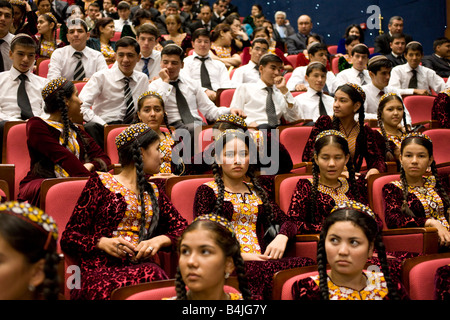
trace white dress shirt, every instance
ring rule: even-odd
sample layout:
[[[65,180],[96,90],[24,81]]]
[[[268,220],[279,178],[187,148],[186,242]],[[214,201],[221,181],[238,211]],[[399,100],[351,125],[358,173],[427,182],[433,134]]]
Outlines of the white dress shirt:
[[[306,92],[298,95],[293,99],[295,99],[300,110],[299,114],[302,114],[304,119],[312,119],[315,123],[320,116],[320,111],[319,106],[320,98],[317,91],[309,87]],[[326,94],[322,93],[322,100],[326,109],[327,115],[332,116],[334,112],[333,110],[334,98]]]
[[[348,82],[357,84],[361,86],[363,85],[361,80],[359,76],[360,71],[356,70],[353,66],[340,72],[336,75],[336,88]],[[363,70],[365,84],[368,84],[372,82],[369,73],[367,69]]]
[[[127,108],[125,100],[124,91],[125,82],[124,81],[125,76],[117,66],[116,68],[106,69],[95,73],[85,85],[79,96],[83,103],[81,107],[81,111],[83,115],[83,119],[87,122],[95,122],[104,125],[113,121],[123,121]],[[131,76],[131,80],[129,84],[134,102],[135,109],[137,110],[138,97],[148,89],[148,78],[144,73],[134,72]]]
[[[218,107],[209,99],[199,82],[195,81],[185,76],[184,73],[180,73],[178,78],[180,81],[178,85],[188,104],[192,115],[197,121],[203,121],[199,113],[200,111],[207,120],[214,121],[221,115],[230,113],[230,108],[224,107]],[[160,78],[151,82],[147,90],[158,92],[162,97],[164,101],[169,124],[171,124],[177,121],[181,120],[176,101],[176,91],[172,85],[164,81]]]
[[[208,58],[205,62],[206,68],[207,68],[211,84],[213,90],[216,91],[221,88],[234,88],[235,86],[231,81],[226,67],[224,63],[218,60],[214,60],[208,56]],[[184,61],[183,71],[185,75],[195,80],[198,80],[201,85],[201,69],[202,61],[195,57],[200,57],[196,52],[192,52],[194,53],[185,58]],[[205,91],[208,88],[204,88]]]
[[[242,66],[235,69],[232,78],[232,82],[236,85],[244,83],[254,83],[258,82],[259,79],[260,81],[260,75],[259,70],[254,62],[250,60],[247,64]]]
[[[77,58],[73,56],[76,50],[70,45],[56,49],[53,53],[50,60],[47,79],[51,80],[60,77],[64,77],[72,82],[75,69],[78,62]],[[85,77],[89,78],[96,72],[104,69],[108,69],[105,58],[101,52],[90,48],[86,46],[81,52],[83,55],[81,59],[85,73]]]
[[[21,111],[17,101],[17,93],[20,82],[18,76],[22,73],[13,67],[10,70],[0,73],[0,88],[2,88],[2,97],[0,101],[0,120],[6,121],[21,120]],[[47,79],[34,74],[29,70],[25,75],[29,78],[25,82],[25,87],[30,103],[32,111],[34,116],[43,116],[44,118],[49,117],[44,115],[44,111],[43,109],[45,104],[43,101],[41,92],[43,88],[48,81]]]
[[[120,18],[115,20],[114,19],[115,31],[118,32],[122,32],[123,27],[126,23],[127,24],[131,26],[132,24],[131,20],[124,20]],[[127,23],[124,22],[127,21]]]
[[[141,52],[141,58],[137,64],[136,65],[134,70],[137,71],[142,72],[144,66],[144,62],[143,58],[150,58],[148,65],[149,79],[153,79],[155,76],[159,76],[159,72],[161,69],[160,63],[161,59],[161,52],[156,50],[152,50],[152,52],[149,57],[143,57]]]
[[[255,121],[259,125],[268,123],[268,119],[266,111],[266,100],[268,93],[266,89],[267,85],[261,80],[255,83],[248,83],[240,85],[235,92],[230,107],[243,110],[247,116],[245,120],[248,125]],[[294,98],[290,92],[284,95],[273,85],[273,100],[278,120],[282,117],[289,122],[295,121],[302,118],[300,111]],[[294,104],[290,109],[288,104]]]
[[[289,90],[291,91],[295,91],[295,86],[298,84],[302,84],[306,86],[308,89],[309,85],[309,84],[305,78],[306,74],[306,71],[308,66],[302,66],[295,68],[293,72],[286,85]],[[329,71],[327,73],[326,86],[330,94],[334,94],[334,92],[336,88],[336,77],[333,72]]]
[[[409,63],[397,66],[392,69],[391,73],[391,77],[388,85],[397,88],[399,92],[403,95],[410,95],[414,94],[414,89],[408,89],[409,83],[412,76],[412,69]],[[426,67],[420,65],[416,68],[417,72],[417,89],[423,89],[428,90],[433,89],[437,93],[445,89],[445,83],[442,77],[438,76],[435,71]]]
[[[446,89],[450,87],[450,80],[449,82],[450,77],[449,77],[446,82],[445,86],[445,90]]]
[[[4,66],[4,71],[10,70],[12,66],[12,61],[9,57],[10,48],[10,44],[12,40],[14,37],[14,35],[9,32],[8,32],[6,36],[2,38],[5,42],[2,43],[0,47],[0,50],[2,55]]]
[[[366,99],[364,104],[365,110],[365,119],[377,119],[378,108],[380,99],[383,94],[380,89],[379,89],[372,83],[362,86],[362,88],[366,95]],[[387,86],[382,90],[385,94],[390,92],[395,93],[401,97],[400,91],[391,86]],[[407,109],[405,108],[406,119],[408,124],[411,124],[411,118],[409,113]]]

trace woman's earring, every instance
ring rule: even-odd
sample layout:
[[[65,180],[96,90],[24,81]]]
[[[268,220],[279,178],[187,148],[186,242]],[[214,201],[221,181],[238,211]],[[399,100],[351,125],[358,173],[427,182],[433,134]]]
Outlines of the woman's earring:
[[[229,271],[228,273],[227,271],[225,274],[225,279],[228,279],[230,275]]]
[[[28,289],[30,292],[34,292],[36,288],[35,286],[30,284],[29,286],[28,284]]]

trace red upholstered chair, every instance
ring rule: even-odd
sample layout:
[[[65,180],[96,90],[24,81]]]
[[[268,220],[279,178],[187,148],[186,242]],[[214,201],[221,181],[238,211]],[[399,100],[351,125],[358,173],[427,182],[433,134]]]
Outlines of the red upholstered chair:
[[[369,51],[371,55],[374,54],[375,50],[375,48],[373,47],[369,47]]]
[[[46,78],[48,73],[49,67],[50,59],[45,59],[41,61],[40,62],[38,66],[38,75],[42,77]]]
[[[164,280],[156,281],[145,283],[129,286],[118,288],[113,291],[111,295],[111,300],[160,300],[164,298],[168,298],[176,296],[175,283],[175,279],[170,279],[168,280]],[[239,293],[239,284],[236,277],[230,277],[227,281],[224,287],[224,291],[228,293]]]
[[[437,230],[434,228],[425,227],[421,228],[410,228],[388,229],[385,222],[385,204],[382,192],[384,185],[392,181],[399,180],[400,175],[398,174],[384,173],[375,175],[369,177],[368,182],[369,205],[376,214],[382,219],[384,227],[383,232],[383,240],[387,251],[403,251],[416,252],[426,254],[436,253],[438,249],[438,239]]]
[[[302,162],[302,158],[304,147],[305,147],[311,132],[313,126],[292,126],[290,127],[283,128],[280,133],[280,141],[286,148],[291,156],[294,165]]]
[[[183,217],[190,223],[194,220],[193,211],[194,200],[197,188],[204,183],[213,180],[213,175],[192,175],[188,176],[171,177],[166,180],[166,193],[171,200],[174,206]]]
[[[287,55],[286,58],[290,64],[294,67],[294,70],[297,66],[297,61],[298,55]]]
[[[284,77],[286,81],[286,83],[287,83],[292,75],[292,72],[287,72],[284,76]]]
[[[30,159],[27,146],[26,125],[25,121],[9,121],[5,123],[3,135],[3,144],[2,163],[7,164],[13,164],[15,173],[14,176],[14,188],[10,192],[10,199],[17,199],[20,181],[25,177],[30,168]]]
[[[229,88],[225,89],[218,89],[217,92],[216,104],[217,106],[221,106],[230,107],[233,96],[236,89],[234,88]]]
[[[309,266],[282,270],[274,274],[273,283],[272,300],[293,300],[292,291],[292,286],[296,281],[310,277],[318,274],[317,265]]]
[[[436,271],[439,267],[450,264],[450,253],[442,253],[438,254],[434,254],[416,257],[405,260],[402,269],[402,281],[408,293],[411,300],[435,300],[435,277]]]
[[[75,81],[73,82],[78,91],[78,93],[81,93],[82,90],[85,85],[86,85],[87,81]]]
[[[296,185],[299,179],[306,179],[312,177],[310,174],[282,174],[276,176],[274,181],[275,189],[275,201],[283,212],[287,213],[290,205],[292,196],[295,190]],[[319,234],[312,234],[310,235],[297,235],[295,245],[287,249],[285,256],[298,256],[307,257],[316,260],[317,256],[317,243],[319,239]]]
[[[413,125],[419,124],[423,124],[425,127],[430,128],[436,127],[437,121],[432,119],[431,113],[433,105],[435,98],[434,96],[426,96],[412,95],[404,97],[404,104],[410,113],[411,119]]]
[[[110,40],[115,42],[118,41],[121,37],[121,32],[115,32],[115,33],[112,39]]]
[[[433,156],[435,161],[437,165],[442,165],[448,163],[450,166],[450,154],[448,151],[448,143],[450,140],[450,129],[433,129],[429,130],[425,130],[423,133],[429,136],[433,142]]]
[[[111,163],[114,164],[118,164],[119,160],[117,148],[115,143],[115,139],[124,129],[128,127],[128,125],[124,124],[119,124],[115,125],[106,125],[104,128],[104,144],[105,144],[104,148],[105,152],[109,157],[111,159]]]
[[[201,151],[204,151],[206,147],[210,144],[214,142],[213,135],[213,131],[212,127],[204,127],[200,133],[199,132],[198,140],[198,144],[200,148]]]
[[[339,59],[338,57],[334,57],[331,62],[331,66],[332,72],[336,75],[340,72],[338,66]]]
[[[328,47],[328,51],[330,55],[336,55],[337,53],[338,45],[331,45],[329,46]]]
[[[11,202],[13,196],[12,194],[14,190],[15,181],[14,177],[15,173],[15,166],[12,164],[0,164],[0,188],[3,192],[6,200]]]

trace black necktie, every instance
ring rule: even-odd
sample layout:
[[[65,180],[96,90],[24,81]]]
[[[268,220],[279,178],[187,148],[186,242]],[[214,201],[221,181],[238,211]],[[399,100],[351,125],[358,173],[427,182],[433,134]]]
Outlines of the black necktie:
[[[127,110],[126,108],[126,112],[123,123],[127,124],[131,124],[133,121],[135,112],[134,103],[129,84],[129,83],[131,79],[132,78],[127,77],[123,78],[125,83],[124,90],[124,96],[126,104]]]
[[[209,33],[210,29],[209,31],[209,25],[207,24],[203,24],[203,28],[205,28]]]
[[[20,82],[17,93],[17,98],[18,104],[21,110],[21,116],[22,120],[26,120],[34,116],[31,107],[31,106],[25,87],[25,81],[29,79],[28,78],[25,74],[20,74],[18,78]]]
[[[74,81],[83,81],[83,80],[85,77],[85,73],[82,61],[81,59],[83,54],[81,53],[83,52],[74,52],[73,56],[75,56],[78,60],[74,73]]]
[[[144,67],[143,65],[142,72],[145,73],[148,77],[149,75],[148,64],[150,59],[151,58],[141,58],[144,62]]]
[[[2,39],[0,39],[0,72],[1,72],[5,71],[3,57],[1,51],[1,45],[6,41]]]
[[[410,80],[409,83],[408,88],[418,89],[417,88],[418,84],[416,83],[418,82],[417,77],[417,70],[412,70],[410,71],[414,74],[413,75]]]
[[[200,60],[201,60],[201,73],[200,71],[201,77],[201,81],[202,87],[207,88],[210,90],[213,90],[212,87],[210,78],[209,73],[206,67],[205,61],[210,58],[206,57],[204,58],[197,56],[195,57]]]
[[[271,87],[265,87],[268,92],[268,94],[266,100],[266,111],[268,118],[268,124],[273,127],[274,127],[279,124],[278,123],[278,119],[276,113],[276,111],[272,96],[273,94],[273,88]]]
[[[176,92],[176,100],[178,109],[182,120],[184,124],[194,123],[194,117],[193,117],[188,104],[178,85],[179,80],[176,80],[169,83],[175,88]]]
[[[361,83],[361,85],[365,85],[366,83],[364,79],[364,73],[365,72],[361,71],[358,76],[359,76]]]
[[[324,93],[320,92],[317,92],[317,94],[319,97],[319,108],[320,116],[325,115],[327,115],[327,112],[324,104],[322,98],[322,94]]]

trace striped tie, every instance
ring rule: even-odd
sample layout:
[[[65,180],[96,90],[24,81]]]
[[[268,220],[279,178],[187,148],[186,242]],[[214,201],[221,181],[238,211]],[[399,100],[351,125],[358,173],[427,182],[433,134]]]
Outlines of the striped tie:
[[[265,87],[268,92],[268,94],[266,100],[266,111],[268,119],[268,124],[272,127],[274,127],[278,125],[278,119],[277,117],[275,105],[272,97],[273,93],[273,88],[271,87]]]
[[[82,80],[86,77],[85,74],[84,68],[81,59],[83,55],[82,52],[77,52],[79,51],[75,52],[74,52],[73,56],[78,59],[74,74],[74,81],[84,81]]]
[[[124,90],[124,95],[126,106],[127,107],[125,116],[123,122],[126,124],[131,124],[133,121],[135,113],[134,103],[133,99],[129,85],[131,78],[127,77],[123,78],[125,83]]]

